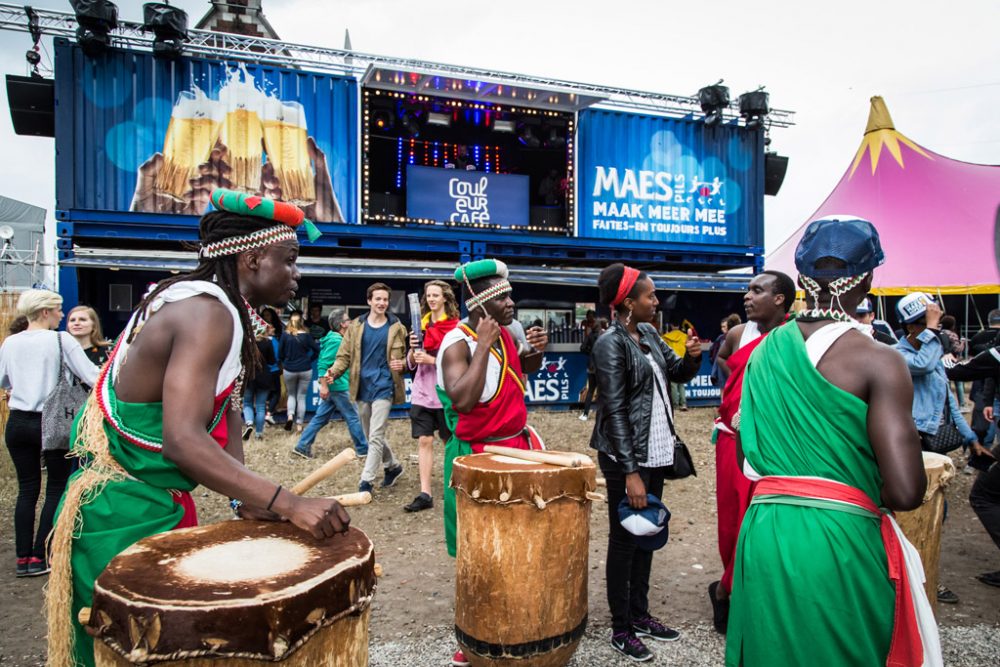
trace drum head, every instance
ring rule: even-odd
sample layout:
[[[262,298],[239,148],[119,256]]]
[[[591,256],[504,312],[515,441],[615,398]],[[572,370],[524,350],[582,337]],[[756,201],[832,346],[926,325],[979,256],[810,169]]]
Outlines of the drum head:
[[[217,656],[277,659],[295,649],[314,631],[348,614],[358,613],[368,606],[376,585],[373,547],[365,534],[357,529],[320,541],[287,522],[228,521],[223,523],[159,534],[140,541],[114,558],[95,583],[93,605],[88,630],[126,658],[150,660],[157,656]]]
[[[498,454],[484,453],[464,456],[456,458],[453,465],[451,484],[454,489],[468,495],[473,501],[499,503],[526,502],[543,505],[559,498],[570,498],[584,502],[587,493],[596,490],[596,466],[591,462],[585,462],[578,467],[567,467],[527,461]]]

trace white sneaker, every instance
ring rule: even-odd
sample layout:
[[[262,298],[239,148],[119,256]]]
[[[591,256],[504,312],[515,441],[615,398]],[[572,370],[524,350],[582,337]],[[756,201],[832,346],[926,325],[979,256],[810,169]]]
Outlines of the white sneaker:
[[[579,416],[579,420],[582,421],[588,421],[588,417],[586,414],[582,414]]]

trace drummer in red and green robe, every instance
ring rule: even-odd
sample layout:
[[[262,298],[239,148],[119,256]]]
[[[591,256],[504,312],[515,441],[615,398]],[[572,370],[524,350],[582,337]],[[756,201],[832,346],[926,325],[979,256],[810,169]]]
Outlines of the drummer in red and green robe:
[[[490,444],[526,449],[540,447],[527,426],[527,412],[523,376],[539,370],[548,335],[539,327],[533,327],[526,332],[527,346],[518,343],[507,329],[514,319],[514,305],[506,264],[496,259],[484,259],[462,265],[455,272],[455,279],[463,285],[469,316],[443,338],[438,355],[437,390],[443,405],[447,422],[453,434],[446,445],[444,483],[445,530],[449,555],[456,556],[455,491],[449,488],[453,460],[458,456],[482,452],[485,445]]]
[[[286,519],[320,539],[346,531],[350,518],[334,499],[302,498],[247,469],[243,464],[240,404],[229,400],[239,379],[263,370],[254,335],[267,326],[255,309],[266,304],[282,308],[294,295],[300,275],[296,265],[299,249],[296,227],[304,227],[313,240],[319,233],[296,206],[217,188],[210,197],[216,209],[200,219],[198,265],[191,273],[162,280],[142,300],[118,341],[70,435],[83,467],[71,477],[61,505],[52,542],[52,573],[48,592],[49,662],[60,665],[93,665],[93,641],[78,622],[78,612],[91,604],[94,581],[116,555],[140,539],[176,528],[198,525],[190,492],[199,484],[233,499],[234,509],[243,517],[272,520]]]
[[[453,462],[456,457],[480,452],[489,444],[525,449],[542,448],[540,439],[527,425],[524,377],[540,368],[547,335],[540,326],[526,330],[527,347],[515,340],[506,327],[514,321],[514,305],[507,266],[499,260],[485,259],[461,265],[455,272],[455,278],[463,287],[469,317],[445,335],[438,352],[437,389],[452,436],[446,444],[444,470],[444,517],[446,541],[449,555],[456,556],[456,497],[450,483]],[[459,650],[453,658],[452,665],[459,667],[469,664]]]

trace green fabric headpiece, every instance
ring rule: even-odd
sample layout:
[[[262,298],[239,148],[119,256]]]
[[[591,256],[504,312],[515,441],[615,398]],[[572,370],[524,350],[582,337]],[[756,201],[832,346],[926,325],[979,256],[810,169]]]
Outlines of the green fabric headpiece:
[[[509,277],[509,273],[507,265],[502,261],[495,259],[483,259],[466,263],[460,266],[455,270],[454,277],[456,281],[464,283],[471,282],[486,278],[499,277],[505,279]]]

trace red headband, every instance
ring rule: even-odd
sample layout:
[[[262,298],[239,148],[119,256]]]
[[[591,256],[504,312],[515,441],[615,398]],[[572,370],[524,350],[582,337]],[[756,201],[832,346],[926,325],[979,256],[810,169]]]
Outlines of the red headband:
[[[621,304],[631,291],[641,272],[628,266],[624,266],[624,272],[615,297],[610,306],[615,307]]]

